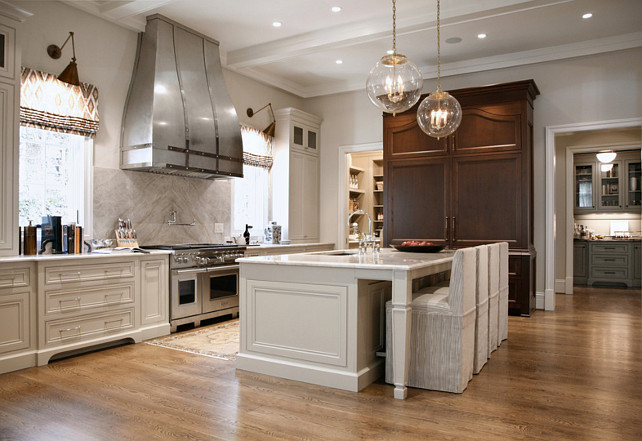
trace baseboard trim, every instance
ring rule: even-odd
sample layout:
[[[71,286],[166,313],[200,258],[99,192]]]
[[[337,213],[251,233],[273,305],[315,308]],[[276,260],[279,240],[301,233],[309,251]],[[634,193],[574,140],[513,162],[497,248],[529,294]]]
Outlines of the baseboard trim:
[[[535,296],[536,298],[536,309],[545,309],[545,296],[544,292],[536,292]]]
[[[566,285],[567,283],[565,279],[556,279],[555,282],[555,287],[554,289],[555,293],[565,293],[566,291]]]

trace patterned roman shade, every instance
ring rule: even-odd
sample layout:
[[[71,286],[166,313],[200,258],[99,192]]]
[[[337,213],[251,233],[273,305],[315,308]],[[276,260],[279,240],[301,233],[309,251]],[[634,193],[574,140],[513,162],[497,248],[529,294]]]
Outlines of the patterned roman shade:
[[[21,125],[40,128],[54,131],[95,137],[99,127],[98,104],[98,89],[91,84],[83,83],[79,86],[73,86],[58,80],[54,75],[29,68],[23,67],[21,77],[20,120]]]
[[[243,138],[243,164],[246,165],[264,168],[270,170],[273,164],[273,158],[271,154],[272,149],[271,146],[272,138],[259,130],[242,124],[241,131]]]

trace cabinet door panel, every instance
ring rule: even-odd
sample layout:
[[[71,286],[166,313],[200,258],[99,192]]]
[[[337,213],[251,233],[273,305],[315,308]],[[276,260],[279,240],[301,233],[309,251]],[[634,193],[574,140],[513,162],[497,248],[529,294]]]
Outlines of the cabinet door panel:
[[[386,139],[385,146],[387,157],[400,159],[414,155],[428,156],[441,155],[447,153],[448,138],[442,138],[438,140],[427,135],[422,131],[418,125],[416,118],[416,113],[411,115],[403,115],[395,117],[384,117],[384,130]]]
[[[521,117],[519,108],[513,110],[510,104],[504,106],[490,106],[482,108],[464,108],[461,125],[454,135],[454,154],[465,154],[475,152],[479,152],[517,150],[521,150],[520,134],[522,130],[521,125]]]
[[[290,207],[289,240],[306,240],[318,238],[319,224],[319,188],[318,184],[319,180],[319,172],[318,157],[297,152],[291,152],[291,159],[290,182]]]
[[[448,211],[447,185],[449,178],[449,160],[445,158],[426,161],[406,161],[390,162],[384,175],[386,192],[384,223],[384,232],[387,244],[394,240],[401,240],[414,239],[429,240],[437,244],[446,244],[446,238],[445,224]]]
[[[520,236],[522,220],[522,180],[520,172],[521,162],[521,154],[491,155],[453,158],[452,214],[455,218],[451,239],[455,247],[464,247],[501,241],[506,241],[512,249],[527,246]]]

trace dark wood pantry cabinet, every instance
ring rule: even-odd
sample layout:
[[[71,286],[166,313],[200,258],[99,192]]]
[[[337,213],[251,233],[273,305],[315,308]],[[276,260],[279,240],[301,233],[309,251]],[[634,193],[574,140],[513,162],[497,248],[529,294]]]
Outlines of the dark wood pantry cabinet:
[[[416,121],[417,106],[396,116],[384,114],[383,120],[384,140],[384,172],[385,188],[384,241],[386,245],[412,239],[427,240],[453,248],[466,247],[502,241],[508,242],[510,247],[509,266],[510,277],[509,310],[512,315],[529,315],[535,306],[535,250],[533,244],[533,176],[532,167],[533,101],[540,92],[533,80],[448,91],[460,101],[463,112],[462,124],[453,135],[440,139],[432,138],[422,132]]]

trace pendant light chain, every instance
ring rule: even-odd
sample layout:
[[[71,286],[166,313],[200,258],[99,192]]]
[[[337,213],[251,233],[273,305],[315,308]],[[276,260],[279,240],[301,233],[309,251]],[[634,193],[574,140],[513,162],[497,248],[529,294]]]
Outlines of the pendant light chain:
[[[396,55],[396,0],[392,0],[393,8],[393,54]]]
[[[440,0],[437,0],[437,32],[438,54],[438,75],[437,79],[438,85],[438,92],[442,92],[440,80]]]

